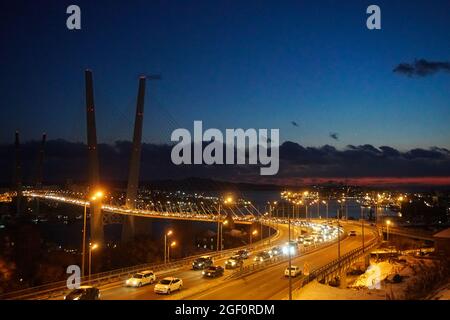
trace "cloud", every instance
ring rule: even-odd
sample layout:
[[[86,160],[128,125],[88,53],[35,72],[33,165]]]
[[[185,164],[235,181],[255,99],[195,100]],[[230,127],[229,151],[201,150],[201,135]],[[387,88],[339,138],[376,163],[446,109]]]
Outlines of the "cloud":
[[[329,133],[329,137],[337,141],[339,141],[339,137],[338,133]]]
[[[450,72],[450,62],[442,62],[428,61],[424,59],[414,60],[414,63],[401,63],[394,68],[393,72],[410,77],[415,76],[423,77],[434,74],[440,71],[446,72]]]
[[[241,165],[173,165],[170,156],[172,149],[171,145],[143,143],[140,181],[151,181],[165,179],[181,179],[190,177],[207,178],[229,181],[240,182],[286,184],[294,184],[299,185],[303,183],[335,181],[349,181],[364,184],[383,184],[396,183],[400,185],[402,181],[421,182],[427,184],[450,184],[450,153],[448,149],[435,147],[426,149],[417,148],[406,151],[401,151],[389,146],[351,145],[339,150],[329,145],[318,147],[307,147],[288,140],[279,146],[280,162],[280,170],[276,176],[260,176],[259,166]],[[46,146],[44,177],[45,183],[61,183],[70,179],[76,182],[85,182],[87,178],[87,148],[85,144],[58,140],[49,140]],[[113,144],[99,144],[100,174],[104,181],[127,181],[129,161],[132,144],[128,141],[118,141]],[[33,183],[35,177],[39,141],[22,143],[21,154],[24,183]],[[14,145],[0,145],[0,182],[6,186],[11,185],[14,165]]]

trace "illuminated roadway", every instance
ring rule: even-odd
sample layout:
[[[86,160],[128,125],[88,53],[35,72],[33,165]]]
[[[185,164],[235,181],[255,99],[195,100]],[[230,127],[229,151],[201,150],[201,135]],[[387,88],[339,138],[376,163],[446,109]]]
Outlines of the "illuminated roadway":
[[[287,266],[287,262],[278,263],[239,279],[226,279],[235,270],[225,270],[224,276],[214,279],[203,278],[200,270],[196,271],[192,270],[188,266],[175,270],[157,273],[157,281],[164,277],[169,276],[177,277],[183,279],[183,289],[170,295],[160,295],[153,293],[154,285],[149,285],[139,288],[125,287],[123,281],[100,287],[101,299],[108,300],[149,300],[172,299],[178,300],[185,299],[190,300],[259,299],[282,299],[286,297],[288,292],[288,279],[284,277],[284,271]],[[302,270],[304,262],[308,262],[311,271],[337,259],[337,243],[293,259],[291,265],[298,265]],[[347,237],[341,241],[341,256],[362,245],[361,229],[356,226],[347,226],[346,231],[356,229],[358,236]],[[283,244],[287,241],[287,225],[279,225],[280,233],[278,239],[272,242],[271,246]],[[366,243],[375,237],[368,227],[365,237]],[[224,265],[226,258],[214,260],[215,265]],[[298,286],[299,278],[293,278],[293,290]],[[253,251],[252,256],[246,260],[246,264],[254,263],[252,259]]]
[[[215,279],[203,278],[200,270],[194,271],[188,266],[172,270],[157,272],[157,281],[164,277],[171,276],[181,278],[183,282],[183,289],[178,292],[173,292],[170,296],[154,294],[154,285],[149,285],[139,288],[125,287],[123,281],[119,281],[100,287],[101,299],[140,300],[177,299],[201,300],[256,299],[284,299],[288,293],[288,279],[284,277],[284,271],[287,266],[287,262],[272,264],[263,269],[239,279],[227,279],[235,270],[225,270],[224,276]],[[152,218],[180,219],[187,220],[216,221],[215,216],[189,213],[166,213],[144,210],[133,210],[107,205],[102,205],[103,210],[115,213],[137,215]],[[337,258],[337,242],[292,259],[292,265],[298,265],[302,270],[305,262],[309,264],[310,271],[330,263]],[[341,256],[362,245],[361,228],[357,226],[344,226],[347,231],[351,229],[357,231],[357,236],[347,237],[341,241]],[[56,195],[30,193],[26,196],[37,197],[79,205],[88,205],[87,201]],[[285,244],[288,239],[287,224],[278,224],[279,236],[272,241],[270,247]],[[368,227],[365,237],[366,243],[375,237]],[[227,257],[214,260],[214,265],[223,265]],[[253,263],[253,257],[257,252],[252,252],[252,256],[246,260],[244,266]],[[292,281],[294,290],[300,281],[297,277]],[[242,223],[251,223],[251,219],[243,217]]]

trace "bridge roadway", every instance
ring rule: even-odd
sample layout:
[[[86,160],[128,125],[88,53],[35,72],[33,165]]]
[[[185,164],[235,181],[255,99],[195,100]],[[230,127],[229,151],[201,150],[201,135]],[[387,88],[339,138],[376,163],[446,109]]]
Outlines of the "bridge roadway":
[[[217,215],[209,214],[210,215],[188,212],[160,212],[151,210],[133,209],[129,209],[122,207],[103,204],[101,209],[105,212],[123,215],[130,215],[151,218],[165,219],[182,220],[194,221],[217,222]],[[49,193],[28,191],[24,191],[24,196],[35,198],[38,198],[66,203],[81,206],[89,206],[89,201],[84,200],[60,195],[56,193]],[[240,216],[236,215],[233,219],[236,224],[251,224],[255,221],[255,216]]]
[[[283,299],[287,294],[288,279],[284,277],[284,271],[288,262],[280,262],[240,279],[226,279],[232,274],[233,270],[225,270],[224,276],[214,279],[206,279],[202,277],[201,271],[193,271],[188,266],[175,270],[168,270],[157,274],[158,279],[168,276],[174,276],[182,279],[184,284],[183,289],[170,295],[171,296],[154,294],[154,285],[149,285],[138,288],[125,287],[123,281],[110,284],[101,288],[101,299],[108,300],[157,300],[172,299],[179,300],[184,299],[191,300],[256,299]],[[308,262],[311,270],[323,266],[337,258],[337,243],[336,243],[293,259],[292,264],[303,268],[303,263]],[[344,225],[345,230],[356,230],[358,235],[354,237],[347,237],[341,241],[341,251],[342,255],[362,245],[361,229],[354,225]],[[277,238],[271,242],[270,247],[286,243],[288,235],[288,225],[278,225],[280,232]],[[365,241],[371,240],[374,236],[367,227]],[[224,265],[226,258],[215,259],[215,264]],[[293,280],[293,290],[298,284],[298,279]],[[253,263],[252,258],[246,260],[246,265]],[[252,256],[257,252],[252,252]]]

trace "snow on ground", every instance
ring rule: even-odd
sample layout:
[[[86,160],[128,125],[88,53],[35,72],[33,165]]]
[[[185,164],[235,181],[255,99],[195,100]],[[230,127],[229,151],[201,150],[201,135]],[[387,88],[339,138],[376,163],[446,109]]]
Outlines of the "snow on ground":
[[[348,289],[339,289],[325,284],[321,284],[316,281],[313,281],[298,291],[294,292],[293,297],[294,300],[385,300],[385,293],[379,290],[361,289],[362,290]]]
[[[415,276],[421,272],[427,267],[432,266],[434,262],[430,259],[423,259],[408,255],[397,257],[399,258],[380,261],[372,260],[370,266],[365,273],[355,277],[348,276],[349,282],[346,289],[332,287],[325,284],[321,284],[316,281],[312,282],[300,290],[294,291],[293,298],[300,300],[373,300],[396,299],[404,299],[409,282],[414,280]],[[450,282],[447,285],[442,287],[428,298],[433,299],[450,300]],[[393,283],[393,279],[396,274],[401,276],[401,283]]]
[[[450,300],[450,282],[444,286],[440,288],[437,292],[431,295],[430,300]]]
[[[365,273],[359,276],[351,287],[359,288],[362,287],[371,287],[375,286],[377,281],[381,282],[394,272],[395,266],[388,262],[383,261],[379,263],[374,263],[367,269]]]

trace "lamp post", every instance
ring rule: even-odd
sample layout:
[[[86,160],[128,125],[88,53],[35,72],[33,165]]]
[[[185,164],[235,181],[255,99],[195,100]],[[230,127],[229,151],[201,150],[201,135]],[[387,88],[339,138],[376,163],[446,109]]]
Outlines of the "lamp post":
[[[365,244],[364,240],[365,242],[364,235],[364,208],[365,207],[361,206],[361,215],[362,231],[362,248],[364,253],[365,248]]]
[[[320,219],[321,219],[320,212],[320,199],[318,196],[317,203],[317,218]]]
[[[288,216],[288,260],[289,278],[289,300],[292,300],[292,285],[291,266],[291,221],[289,215]]]
[[[85,260],[86,242],[87,222],[87,207],[88,201],[85,201],[84,209],[83,222],[83,228],[82,249],[82,261],[81,266],[82,264],[81,272],[82,278],[85,274]],[[90,199],[91,201],[95,201],[102,198],[104,194],[102,191],[97,191]]]
[[[174,231],[170,230],[166,232],[165,231],[164,238],[164,264],[166,264],[168,259],[167,258],[168,247],[167,244],[167,237],[171,236],[174,233],[172,232]]]
[[[258,230],[254,229],[256,230],[253,230],[250,234],[250,245],[252,245],[252,239],[254,235],[255,237],[258,233]]]
[[[172,248],[176,246],[177,244],[177,242],[176,241],[172,241],[170,245],[168,246],[167,251],[167,261],[170,262],[170,249],[172,246]]]
[[[223,250],[224,245],[223,242],[223,226],[227,226],[228,224],[228,220],[224,220],[223,222],[222,220],[220,231],[220,236],[221,234],[220,241],[220,250]]]
[[[389,241],[389,228],[391,224],[391,221],[389,220],[386,221],[387,229],[387,236],[386,240]]]
[[[218,209],[217,229],[217,246],[216,251],[218,251],[222,250],[222,246],[223,228],[223,224],[226,225],[228,224],[228,220],[221,221],[221,202],[219,198]],[[228,197],[224,200],[224,204],[230,204],[233,202],[233,198],[232,197]]]
[[[329,213],[328,201],[322,200],[322,203],[326,205],[326,218],[328,221],[328,211]]]
[[[338,208],[337,217],[337,226],[338,242],[338,258],[339,268],[340,266],[340,259],[341,255],[340,244],[340,219],[339,210]]]
[[[92,251],[98,248],[98,245],[96,244],[89,244],[89,280],[90,282],[91,274],[92,257]]]
[[[304,191],[303,193],[303,197],[305,200],[305,219],[308,220],[308,206],[306,197],[310,194],[309,193],[308,191]]]

